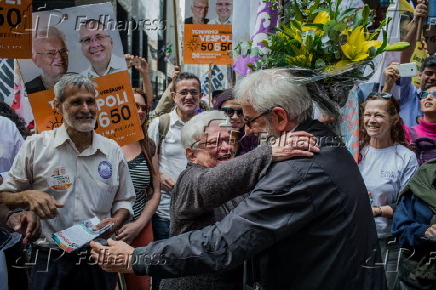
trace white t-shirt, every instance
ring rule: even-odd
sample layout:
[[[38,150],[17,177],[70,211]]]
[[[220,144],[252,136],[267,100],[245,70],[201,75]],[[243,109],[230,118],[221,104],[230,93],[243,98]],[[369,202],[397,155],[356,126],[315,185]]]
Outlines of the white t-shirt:
[[[358,165],[368,191],[371,192],[373,200],[372,206],[378,206],[393,205],[397,200],[398,194],[402,188],[406,185],[417,169],[418,165],[415,153],[401,145],[395,145],[382,149],[376,149],[370,146],[365,146],[362,151],[362,160]],[[377,233],[379,238],[383,238],[391,236],[392,219],[382,217],[375,218]]]
[[[175,110],[170,112],[170,120],[168,132],[163,140],[161,150],[159,156],[159,172],[171,177],[175,182],[182,171],[186,169],[187,163],[186,154],[181,142],[181,131],[185,123],[181,119],[177,114]],[[161,218],[169,220],[170,218],[169,212],[170,204],[170,193],[162,189],[161,192],[161,199],[156,214]],[[149,138],[153,140],[157,146],[159,143],[159,130],[158,126],[160,118],[155,118],[150,124],[148,131]]]

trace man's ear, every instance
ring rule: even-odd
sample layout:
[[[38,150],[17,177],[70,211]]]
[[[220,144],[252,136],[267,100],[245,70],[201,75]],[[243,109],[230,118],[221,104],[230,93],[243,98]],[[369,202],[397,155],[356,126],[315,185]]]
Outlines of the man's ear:
[[[32,55],[32,60],[34,64],[38,67],[40,67],[38,63],[38,61],[36,53],[35,53],[33,54]]]
[[[196,151],[194,150],[190,147],[189,147],[185,149],[185,154],[189,162],[194,163],[196,163],[197,158],[196,155]]]
[[[176,93],[174,92],[175,91],[171,92],[171,94],[173,102],[175,102]]]
[[[289,121],[287,113],[283,108],[279,107],[275,107],[271,110],[272,123],[273,127],[278,131],[281,132],[286,131],[289,125]]]
[[[57,113],[62,114],[62,104],[58,101],[60,100],[54,99],[54,107]]]

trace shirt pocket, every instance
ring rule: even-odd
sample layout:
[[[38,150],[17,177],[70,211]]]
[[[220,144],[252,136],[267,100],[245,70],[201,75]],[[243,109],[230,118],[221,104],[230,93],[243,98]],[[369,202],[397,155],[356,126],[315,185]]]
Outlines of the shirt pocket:
[[[91,193],[91,197],[93,212],[103,214],[110,214],[115,197],[119,187],[119,184],[107,184],[98,180],[95,180],[95,186]]]

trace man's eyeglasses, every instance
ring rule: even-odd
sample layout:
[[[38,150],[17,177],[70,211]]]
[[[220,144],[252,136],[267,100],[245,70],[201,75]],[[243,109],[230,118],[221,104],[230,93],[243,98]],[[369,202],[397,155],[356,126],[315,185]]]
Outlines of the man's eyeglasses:
[[[221,110],[222,111],[229,117],[233,117],[234,113],[236,112],[238,117],[242,117],[244,116],[243,114],[243,110],[241,109],[235,109],[226,107],[222,107]]]
[[[183,91],[175,92],[183,96],[188,96],[186,95],[191,94],[191,96],[196,96],[200,94],[201,93],[197,90],[181,90]]]
[[[80,40],[80,43],[88,45],[93,41],[100,42],[102,42],[105,38],[110,37],[109,35],[99,34],[95,35],[97,36],[91,37],[86,37]]]
[[[393,96],[392,94],[388,93],[383,93],[373,92],[369,94],[368,97],[371,96],[375,96],[380,97],[387,100],[392,98]]]
[[[64,57],[68,55],[68,50],[66,49],[61,49],[59,50],[51,50],[47,52],[41,53],[35,53],[38,55],[43,55],[50,59],[55,59],[58,52],[61,57]]]
[[[138,110],[139,112],[139,110],[145,112],[149,111],[149,106],[147,105],[143,105],[136,103],[135,103]]]
[[[251,126],[253,122],[254,122],[261,117],[262,117],[267,114],[270,113],[270,110],[268,110],[262,113],[258,116],[254,118],[250,119],[248,117],[244,117],[243,122],[243,123],[251,129]]]
[[[194,8],[196,8],[198,10],[208,10],[209,7],[205,6],[206,7],[194,6]]]
[[[436,98],[436,92],[423,92],[418,95],[420,99],[426,99],[429,95],[433,97],[434,98]]]

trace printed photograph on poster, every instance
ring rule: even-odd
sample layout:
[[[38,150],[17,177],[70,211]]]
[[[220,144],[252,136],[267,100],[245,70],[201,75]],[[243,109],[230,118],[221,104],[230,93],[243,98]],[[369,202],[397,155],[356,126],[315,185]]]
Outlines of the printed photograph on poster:
[[[185,5],[185,24],[232,24],[233,0],[186,0]]]
[[[121,71],[128,70],[123,55],[122,45],[112,4],[94,4],[64,9],[33,13],[32,38],[32,60],[19,60],[20,69],[25,85],[27,93],[31,94],[48,89],[53,88],[55,82],[66,72],[80,73],[91,78],[102,76]]]

